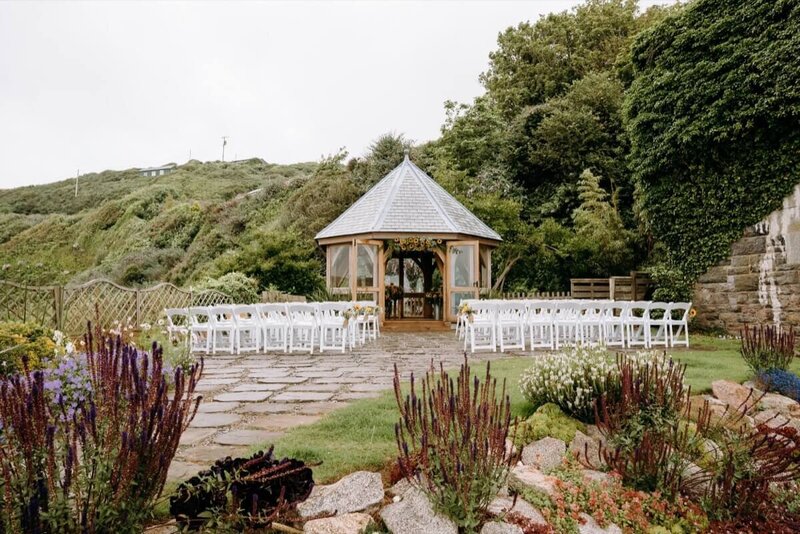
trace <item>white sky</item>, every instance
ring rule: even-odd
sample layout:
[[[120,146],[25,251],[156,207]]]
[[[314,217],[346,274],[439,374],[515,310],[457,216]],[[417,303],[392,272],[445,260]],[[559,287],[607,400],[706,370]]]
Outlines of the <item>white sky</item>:
[[[0,188],[54,181],[80,173],[185,162],[190,156],[201,161],[220,159],[221,135],[230,136],[225,159],[256,157],[281,163],[316,160],[345,146],[352,155],[362,155],[372,139],[391,130],[419,142],[436,138],[444,118],[443,102],[448,99],[467,102],[483,92],[477,77],[485,68],[499,32],[524,20],[536,20],[540,14],[568,9],[579,3],[571,0],[541,0],[509,2],[394,2],[88,3],[0,2]],[[643,6],[667,1],[642,1]]]

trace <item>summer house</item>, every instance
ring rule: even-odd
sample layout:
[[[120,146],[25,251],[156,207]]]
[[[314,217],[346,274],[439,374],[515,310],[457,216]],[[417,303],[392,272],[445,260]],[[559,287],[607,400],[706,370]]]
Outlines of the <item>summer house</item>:
[[[386,319],[404,319],[453,321],[461,299],[478,298],[480,289],[491,286],[491,252],[502,241],[500,235],[485,224],[411,161],[407,153],[404,161],[394,169],[316,236],[317,243],[326,250],[327,262],[326,278],[329,291],[341,299],[375,301],[384,309]]]

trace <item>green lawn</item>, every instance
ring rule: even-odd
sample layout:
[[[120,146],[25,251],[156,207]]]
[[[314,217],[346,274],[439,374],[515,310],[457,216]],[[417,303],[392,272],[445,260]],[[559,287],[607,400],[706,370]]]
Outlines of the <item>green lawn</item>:
[[[329,482],[355,470],[382,470],[396,454],[394,428],[398,415],[393,392],[388,392],[378,398],[358,401],[326,416],[314,424],[292,429],[275,443],[277,455],[299,458],[309,462],[323,462],[314,471],[317,482]],[[708,391],[712,381],[723,378],[738,381],[745,381],[749,375],[748,370],[738,353],[739,341],[703,336],[692,336],[690,348],[669,350],[674,358],[687,364],[686,380],[695,393]],[[529,357],[513,357],[491,363],[492,375],[500,380],[506,379],[511,400],[513,414],[524,417],[530,414],[531,407],[523,398],[517,385],[519,375],[530,363]],[[485,373],[485,363],[476,363],[471,365],[475,373]],[[795,362],[794,371],[800,371],[800,362]]]

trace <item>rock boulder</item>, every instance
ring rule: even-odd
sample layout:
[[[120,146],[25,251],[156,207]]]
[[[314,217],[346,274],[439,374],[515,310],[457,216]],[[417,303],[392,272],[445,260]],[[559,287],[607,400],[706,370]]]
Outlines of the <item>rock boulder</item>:
[[[384,492],[380,474],[366,471],[358,471],[346,476],[333,484],[322,486],[315,486],[309,498],[298,505],[297,510],[301,518],[311,518],[317,516],[343,514],[367,510],[381,503],[384,497]]]

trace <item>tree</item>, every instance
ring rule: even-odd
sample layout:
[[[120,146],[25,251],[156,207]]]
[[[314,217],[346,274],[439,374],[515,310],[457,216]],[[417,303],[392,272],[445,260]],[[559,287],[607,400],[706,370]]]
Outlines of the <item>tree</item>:
[[[663,261],[664,289],[674,296],[688,299],[694,279],[729,253],[731,243],[741,236],[742,231],[779,206],[798,181],[797,173],[800,163],[800,3],[793,0],[741,2],[737,0],[698,0],[675,16],[669,17],[636,40],[631,53],[635,78],[626,98],[625,113],[631,145],[631,162],[647,226],[667,250]]]

